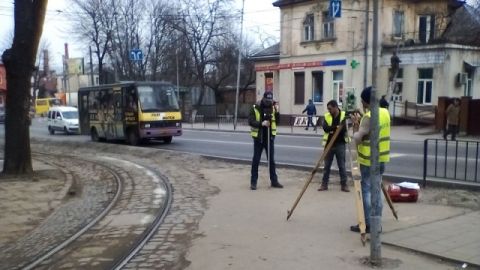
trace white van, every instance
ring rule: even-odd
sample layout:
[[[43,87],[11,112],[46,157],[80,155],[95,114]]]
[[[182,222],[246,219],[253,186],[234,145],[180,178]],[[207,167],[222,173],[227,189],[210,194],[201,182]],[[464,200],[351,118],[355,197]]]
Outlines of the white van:
[[[79,133],[79,121],[78,112],[77,108],[73,107],[65,106],[54,107],[50,108],[47,115],[48,123],[48,132],[52,135],[57,131],[62,131],[67,134],[74,133]]]

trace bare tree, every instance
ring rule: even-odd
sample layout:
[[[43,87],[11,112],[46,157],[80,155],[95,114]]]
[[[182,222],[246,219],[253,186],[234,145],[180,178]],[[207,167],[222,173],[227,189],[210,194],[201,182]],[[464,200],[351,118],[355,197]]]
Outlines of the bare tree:
[[[238,63],[238,52],[239,54],[238,46],[241,42],[233,39],[228,42],[221,42],[215,46],[214,59],[211,70],[207,73],[207,86],[211,88],[215,93],[217,104],[224,102],[221,93],[221,89],[236,86]],[[245,43],[242,53],[242,57],[240,79],[240,95],[244,93],[248,86],[255,82],[255,76],[254,63],[249,57],[254,44],[244,42]]]
[[[71,0],[73,4],[72,8],[78,17],[75,21],[76,22],[72,27],[78,38],[83,43],[91,43],[94,47],[94,53],[96,56],[98,64],[99,79],[100,83],[106,83],[106,77],[104,71],[104,61],[111,44],[115,10],[112,7],[115,0]]]
[[[11,48],[4,51],[2,55],[2,60],[6,68],[8,87],[6,109],[5,134],[5,145],[3,173],[15,175],[24,174],[29,174],[33,172],[31,156],[29,127],[30,121],[29,117],[31,78],[35,63],[35,59],[43,27],[47,3],[47,0],[28,1],[24,0],[16,0],[14,10],[14,19],[15,23],[13,43]]]
[[[193,104],[194,110],[193,115],[195,115],[203,100],[205,94],[207,83],[207,73],[210,66],[214,61],[214,45],[222,40],[230,30],[228,20],[231,17],[228,12],[228,8],[229,0],[211,0],[213,1],[201,0],[197,1],[193,0],[181,0],[182,8],[180,12],[179,19],[176,29],[182,34],[190,51],[193,61],[192,71],[198,82],[200,89],[199,99]]]

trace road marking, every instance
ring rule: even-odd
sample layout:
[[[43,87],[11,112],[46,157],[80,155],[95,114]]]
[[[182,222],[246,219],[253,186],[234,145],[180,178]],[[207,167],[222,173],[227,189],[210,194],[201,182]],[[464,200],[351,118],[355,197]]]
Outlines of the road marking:
[[[174,138],[178,141],[191,141],[200,142],[211,143],[220,144],[218,143],[225,144],[229,144],[248,145],[253,145],[253,143],[251,142],[245,142],[225,141],[214,140],[200,139],[194,139],[184,138],[178,137],[180,138]],[[291,145],[275,144],[275,148],[288,148],[303,149],[320,150],[323,148],[311,146],[297,146]]]

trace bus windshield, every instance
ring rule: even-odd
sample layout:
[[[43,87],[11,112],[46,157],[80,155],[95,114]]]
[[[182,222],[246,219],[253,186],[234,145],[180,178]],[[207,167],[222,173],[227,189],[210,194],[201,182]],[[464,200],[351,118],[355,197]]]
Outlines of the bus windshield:
[[[143,112],[157,112],[178,111],[179,107],[177,99],[176,94],[173,87],[169,85],[152,85],[148,86],[137,86],[140,104]]]

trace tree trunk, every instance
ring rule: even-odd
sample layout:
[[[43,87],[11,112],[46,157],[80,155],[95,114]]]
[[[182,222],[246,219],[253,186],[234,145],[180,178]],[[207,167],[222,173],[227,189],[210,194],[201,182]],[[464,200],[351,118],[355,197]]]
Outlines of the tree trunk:
[[[31,78],[34,67],[36,54],[43,27],[45,12],[48,0],[27,1],[25,0],[15,0],[15,26],[14,37],[12,48],[7,50],[3,53],[2,58],[6,68],[7,82],[6,114],[5,127],[5,145],[3,173],[12,175],[29,174],[33,172],[31,156],[29,128],[30,122],[29,116],[30,100]]]

